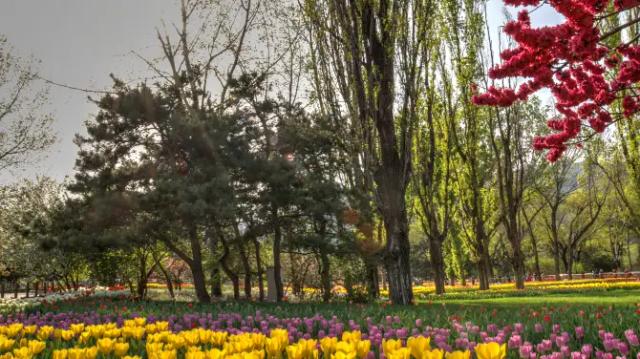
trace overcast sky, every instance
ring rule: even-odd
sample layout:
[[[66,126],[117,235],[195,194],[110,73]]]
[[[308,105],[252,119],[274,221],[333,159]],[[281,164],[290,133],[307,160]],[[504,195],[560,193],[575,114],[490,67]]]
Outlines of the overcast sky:
[[[178,16],[176,0],[0,0],[0,34],[6,36],[18,55],[24,57],[32,56],[40,61],[39,72],[42,77],[72,86],[93,89],[106,89],[111,85],[110,72],[126,80],[141,78],[149,74],[146,65],[132,55],[133,50],[149,58],[159,55],[155,30],[163,22],[174,23]],[[16,173],[0,176],[0,183],[12,182],[21,177],[33,177],[37,175],[45,175],[61,180],[72,174],[77,148],[72,142],[74,135],[83,131],[83,123],[95,113],[96,107],[88,101],[86,93],[53,86],[50,90],[49,106],[42,111],[53,114],[55,121],[54,127],[59,141],[50,149],[47,159],[41,163]],[[490,0],[488,6],[490,26],[496,30],[503,22],[502,0]],[[534,14],[533,21],[536,25],[553,24],[559,22],[559,16],[549,9],[541,9]]]

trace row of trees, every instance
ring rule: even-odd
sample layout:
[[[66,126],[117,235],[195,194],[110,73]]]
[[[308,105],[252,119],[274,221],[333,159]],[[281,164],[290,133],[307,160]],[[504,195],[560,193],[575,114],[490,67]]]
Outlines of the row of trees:
[[[330,299],[334,283],[343,283],[354,297],[360,287],[372,298],[378,298],[381,286],[388,287],[390,300],[402,305],[413,301],[412,285],[419,280],[434,280],[437,293],[444,293],[447,279],[477,278],[481,289],[488,289],[495,276],[512,276],[520,289],[530,272],[540,279],[549,258],[555,275],[575,273],[577,262],[583,269],[631,268],[637,261],[634,243],[640,234],[636,157],[637,123],[618,122],[606,142],[596,139],[551,164],[532,151],[532,142],[550,112],[536,99],[502,108],[476,106],[471,102],[478,86],[489,87],[485,74],[493,61],[492,40],[488,35],[483,2],[472,0],[386,0],[350,2],[343,0],[308,0],[301,2],[244,0],[232,5],[193,0],[181,1],[181,21],[170,34],[159,31],[160,59],[144,59],[155,76],[148,82],[133,86],[115,78],[112,91],[95,101],[99,113],[86,124],[86,134],[76,136],[79,151],[75,176],[58,195],[46,200],[39,186],[56,186],[46,180],[25,186],[39,199],[37,215],[20,216],[28,202],[12,197],[16,210],[2,210],[8,220],[3,240],[28,253],[46,248],[81,260],[73,266],[74,273],[88,273],[100,283],[126,282],[137,296],[144,297],[150,276],[159,275],[170,285],[177,278],[167,268],[167,258],[179,258],[188,268],[199,301],[221,296],[223,281],[232,283],[234,298],[251,298],[257,284],[259,299],[263,301],[266,266],[274,267],[277,300],[284,299],[286,282],[294,293],[303,295],[305,283],[319,288],[325,301]],[[10,273],[37,273],[13,266]],[[34,249],[16,244],[27,239]]]

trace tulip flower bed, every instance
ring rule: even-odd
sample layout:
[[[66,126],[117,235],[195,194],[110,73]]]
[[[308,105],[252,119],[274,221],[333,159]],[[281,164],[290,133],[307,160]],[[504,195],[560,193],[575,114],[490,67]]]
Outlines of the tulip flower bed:
[[[525,290],[516,290],[513,283],[493,284],[489,290],[480,292],[476,286],[448,286],[446,289],[448,299],[464,299],[477,297],[480,293],[483,298],[517,297],[533,297],[551,294],[577,293],[584,292],[592,293],[597,292],[606,292],[618,290],[640,290],[640,281],[634,278],[611,278],[609,279],[583,279],[559,281],[543,281],[527,282]],[[424,299],[428,299],[435,298],[435,287],[431,285],[414,286],[414,294],[417,298]],[[388,294],[383,290],[383,296]]]
[[[455,305],[438,303],[399,307],[382,304],[369,305],[275,304],[237,303],[204,304],[161,302],[138,302],[114,298],[85,298],[77,300],[43,304],[40,309],[0,316],[0,358],[114,358],[118,357],[175,358],[327,358],[444,359],[473,358],[484,359],[519,358],[586,359],[640,358],[637,332],[640,325],[640,308],[636,305],[605,306],[591,305]]]

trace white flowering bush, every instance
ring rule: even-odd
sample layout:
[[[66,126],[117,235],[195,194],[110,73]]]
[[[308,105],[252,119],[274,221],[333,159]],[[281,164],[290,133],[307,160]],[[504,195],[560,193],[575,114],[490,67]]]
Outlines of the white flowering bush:
[[[99,287],[91,288],[80,287],[78,290],[67,292],[53,293],[42,296],[26,298],[10,298],[0,299],[0,313],[6,313],[19,312],[34,308],[45,302],[50,303],[65,301],[87,297],[117,297],[125,295],[126,296],[129,292],[125,290],[114,291]]]

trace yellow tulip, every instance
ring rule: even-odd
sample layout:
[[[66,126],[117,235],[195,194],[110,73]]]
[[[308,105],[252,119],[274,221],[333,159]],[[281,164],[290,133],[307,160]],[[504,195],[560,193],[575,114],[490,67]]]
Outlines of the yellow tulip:
[[[82,348],[71,348],[67,350],[67,359],[85,359],[86,357],[86,349]]]
[[[270,332],[270,336],[271,338],[278,337],[282,337],[287,338],[287,342],[288,341],[288,337],[289,335],[287,331],[288,330],[276,328],[278,329],[272,329]]]
[[[206,359],[221,359],[225,357],[225,352],[221,350],[214,348],[215,349],[211,349],[205,352],[205,355]]]
[[[283,344],[283,341],[278,338],[268,338],[265,345],[265,348],[268,358],[273,359],[277,359],[281,358],[283,352],[285,347]]]
[[[334,354],[332,354],[330,358],[333,359],[355,359],[356,357],[356,353],[354,352],[347,353],[343,352],[337,352]]]
[[[371,346],[371,342],[368,340],[364,340],[357,342],[355,346],[355,350],[359,359],[363,359],[367,357],[367,356],[370,351]]]
[[[80,323],[76,324],[71,324],[70,326],[70,330],[74,332],[77,336],[78,335],[84,331],[85,326],[83,323]]]
[[[162,351],[164,346],[164,343],[160,342],[147,342],[145,347],[147,352],[149,353]]]
[[[4,334],[10,338],[18,336],[22,331],[24,326],[20,323],[15,323],[7,326],[5,326],[6,333]]]
[[[52,359],[67,359],[67,351],[66,349],[62,349],[60,350],[54,350],[52,354]]]
[[[444,351],[440,349],[426,350],[420,352],[416,355],[413,354],[413,348],[412,351],[412,355],[417,359],[443,359],[444,355],[445,355]]]
[[[72,330],[61,330],[59,333],[61,339],[65,341],[69,341],[73,339],[75,336],[75,332]]]
[[[142,359],[141,357],[136,355],[132,356],[127,356],[129,355],[125,356],[121,359]]]
[[[216,347],[222,347],[227,340],[228,334],[227,332],[212,332],[211,344]]]
[[[336,345],[335,350],[337,351],[335,352],[352,353],[357,354],[355,351],[355,347],[354,343],[342,341],[339,341]]]
[[[386,357],[389,359],[410,359],[411,353],[410,349],[408,348],[398,348],[390,352]]]
[[[336,351],[336,347],[338,342],[337,338],[333,337],[325,337],[320,340],[320,346],[323,353],[328,356],[332,354]]]
[[[30,326],[25,326],[23,329],[23,333],[27,335],[31,335],[35,333],[36,332],[38,327],[35,325],[28,325]]]
[[[475,350],[476,356],[477,354],[478,359],[504,359],[506,356],[506,344],[501,345],[495,342],[485,343],[476,345]]]
[[[165,350],[153,353],[153,354],[148,353],[148,355],[149,359],[176,359],[177,357],[177,352],[174,348],[173,350]]]
[[[0,336],[0,351],[7,351],[11,349],[14,345],[15,344],[15,340],[11,339],[6,338],[8,337]]]
[[[360,341],[361,339],[361,332],[359,331],[355,331],[349,332],[351,331],[347,331],[342,334],[342,341],[355,342]]]
[[[92,347],[85,348],[85,353],[84,351],[85,358],[83,359],[94,359],[97,357],[98,353],[98,349],[96,346],[92,346]]]
[[[38,329],[36,336],[39,340],[48,340],[51,336],[55,329],[51,326],[43,326]]]
[[[407,341],[407,347],[411,349],[411,354],[416,358],[420,358],[420,353],[430,350],[430,338],[428,337],[418,336],[420,337],[410,337]]]
[[[129,349],[129,343],[124,342],[122,343],[116,343],[113,350],[115,355],[119,357],[126,355]]]
[[[263,350],[258,350],[256,351],[255,351],[239,353],[229,356],[225,357],[225,359],[264,359],[265,354]]]
[[[470,359],[472,353],[468,350],[465,351],[461,351],[447,352],[445,355],[445,359]]]
[[[213,331],[209,330],[200,329],[197,331],[199,336],[199,340],[201,344],[211,344],[213,336]]]
[[[78,342],[82,344],[87,343],[92,337],[90,332],[85,331],[81,333],[78,339]]]
[[[97,340],[97,347],[100,353],[107,355],[111,353],[113,349],[115,342],[113,339],[109,338],[102,338]]]
[[[291,345],[286,347],[287,359],[304,359],[304,355],[303,357],[304,352],[302,348],[296,345]]]
[[[106,329],[107,328],[103,325],[90,325],[92,326],[88,326],[87,328],[92,337],[96,338],[100,338],[103,336]]]
[[[185,342],[187,346],[195,346],[199,344],[200,342],[200,335],[197,331],[191,330],[193,331],[188,331],[182,332],[180,333]]]
[[[106,337],[115,339],[120,337],[122,333],[122,331],[121,329],[113,328],[111,329],[109,329],[104,332],[104,336]]]
[[[30,351],[28,347],[20,347],[22,348],[17,348],[13,350],[13,355],[15,358],[22,359],[29,359],[33,357],[33,355]]]
[[[386,357],[388,358],[390,354],[399,349],[402,348],[402,343],[400,339],[390,339],[386,340],[387,339],[383,340],[382,345],[383,351]]]
[[[32,354],[36,355],[42,352],[46,347],[46,343],[42,341],[35,340],[31,340],[27,342],[27,347]]]
[[[185,346],[186,342],[183,336],[173,334],[168,336],[168,341],[175,349],[179,349]]]
[[[206,359],[206,357],[205,352],[204,352],[198,348],[192,347],[190,347],[188,351],[185,354],[185,359]]]

